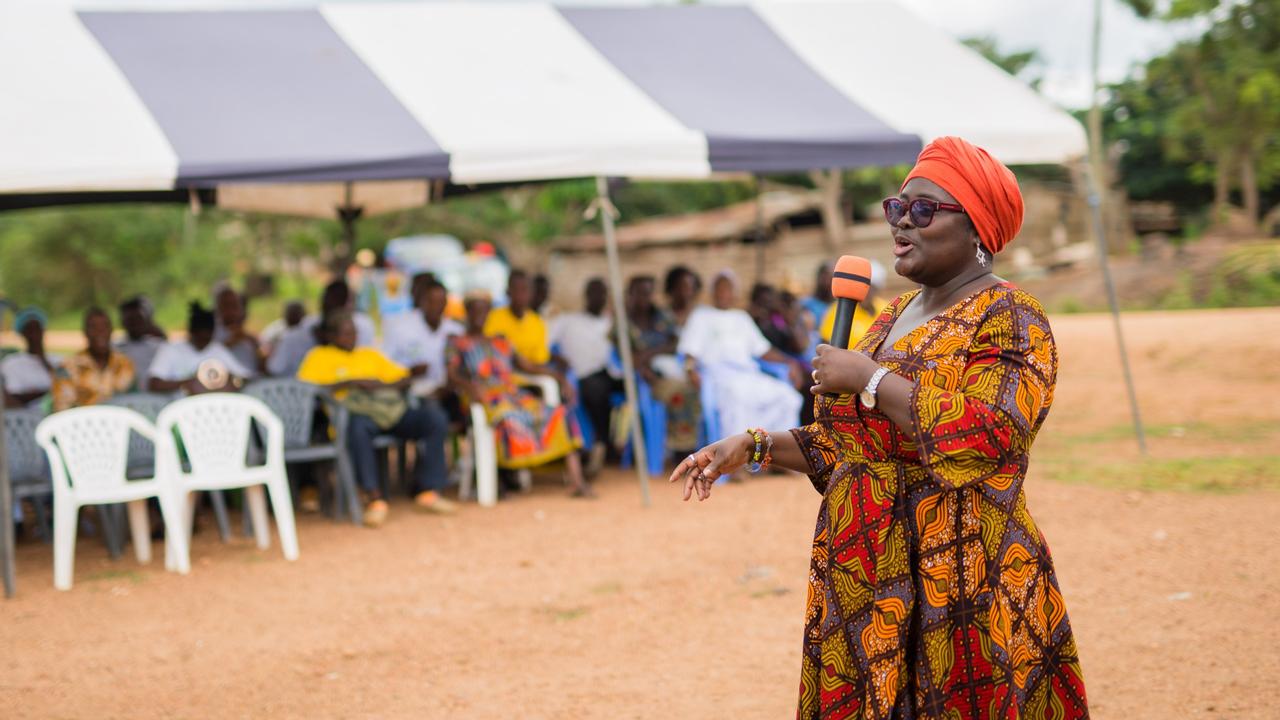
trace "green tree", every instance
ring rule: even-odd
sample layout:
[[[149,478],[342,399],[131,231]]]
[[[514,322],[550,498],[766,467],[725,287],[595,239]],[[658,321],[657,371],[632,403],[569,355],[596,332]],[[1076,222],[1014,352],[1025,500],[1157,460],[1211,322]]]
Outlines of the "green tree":
[[[1222,219],[1233,189],[1239,190],[1247,220],[1256,226],[1261,213],[1262,192],[1280,178],[1280,1],[1256,0],[1219,3],[1208,0],[1175,0],[1163,3],[1146,0],[1124,0],[1141,15],[1171,20],[1202,18],[1210,23],[1202,38],[1177,44],[1169,53],[1146,64],[1145,79],[1152,105],[1166,116],[1151,122],[1164,125],[1164,149],[1170,161],[1188,164],[1193,180],[1213,182],[1213,219]]]
[[[1042,59],[1037,51],[1033,49],[1003,54],[994,38],[989,36],[981,36],[962,39],[963,43],[980,54],[989,61],[1011,74],[1025,81],[1034,89],[1038,90],[1042,80]]]

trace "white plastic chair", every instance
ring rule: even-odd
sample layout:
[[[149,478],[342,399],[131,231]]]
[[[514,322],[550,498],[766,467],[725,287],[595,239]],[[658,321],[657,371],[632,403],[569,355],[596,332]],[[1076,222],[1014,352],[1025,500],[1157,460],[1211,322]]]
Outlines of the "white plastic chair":
[[[155,438],[154,427],[139,413],[124,408],[99,406],[67,410],[44,419],[36,429],[36,439],[47,455],[51,469],[54,500],[54,585],[61,590],[70,590],[72,583],[78,512],[81,506],[128,503],[129,521],[138,562],[145,564],[151,560],[151,543],[146,498],[157,497],[166,527],[166,548],[167,568],[185,574],[189,569],[186,534],[176,531],[183,527],[178,497],[162,478],[127,480],[130,431],[148,438]]]
[[[498,497],[498,474],[495,429],[489,424],[483,404],[472,402],[470,406],[471,423],[470,440],[473,468],[463,466],[459,491],[460,498],[465,500],[471,498],[473,481],[477,501],[481,506],[490,507],[496,504]],[[545,403],[550,407],[558,407],[561,403],[560,387],[556,378],[548,375],[517,375],[518,384],[538,388]],[[518,482],[527,491],[533,482],[530,470],[523,469],[518,472]]]
[[[226,393],[210,393],[180,399],[165,407],[159,414],[156,424],[157,477],[172,484],[177,498],[185,503],[182,520],[188,539],[191,533],[195,504],[194,492],[243,488],[251,516],[254,535],[260,549],[270,548],[270,534],[264,485],[273,505],[284,558],[293,561],[299,556],[293,508],[284,462],[284,428],[282,422],[262,401],[249,396]],[[251,426],[254,422],[263,430],[265,449],[265,464],[249,465]],[[183,471],[178,444],[179,436],[191,470]],[[181,551],[188,552],[189,544],[183,544]]]

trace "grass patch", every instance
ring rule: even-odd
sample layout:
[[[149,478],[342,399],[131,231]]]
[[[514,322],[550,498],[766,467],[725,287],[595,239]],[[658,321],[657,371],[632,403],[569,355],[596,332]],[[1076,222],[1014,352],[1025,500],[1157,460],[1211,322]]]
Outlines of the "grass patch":
[[[1280,490],[1280,454],[1245,457],[1205,457],[1162,459],[1153,458],[1100,462],[1095,459],[1073,462],[1060,458],[1051,458],[1034,464],[1051,480],[1065,483],[1086,484],[1112,488],[1193,492],[1228,493],[1256,490]]]
[[[1197,422],[1178,424],[1145,425],[1144,430],[1148,438],[1175,438],[1190,442],[1228,442],[1251,445],[1270,439],[1274,434],[1280,434],[1280,420],[1251,420],[1246,422],[1220,424]],[[1088,433],[1082,433],[1065,436],[1046,436],[1047,446],[1064,446],[1072,448],[1088,445],[1093,446],[1105,443],[1132,440],[1135,435],[1132,423],[1122,423]]]
[[[622,591],[622,585],[617,582],[607,582],[596,586],[591,589],[591,593],[598,595],[608,595],[617,594]]]
[[[555,621],[560,622],[569,622],[580,618],[584,616],[589,612],[589,608],[582,606],[577,606],[573,607],[551,607],[542,609],[542,612]]]
[[[139,585],[145,581],[145,576],[140,572],[133,570],[108,570],[88,575],[86,580],[91,581],[97,581],[101,580],[110,581],[118,581],[122,580],[134,585]]]

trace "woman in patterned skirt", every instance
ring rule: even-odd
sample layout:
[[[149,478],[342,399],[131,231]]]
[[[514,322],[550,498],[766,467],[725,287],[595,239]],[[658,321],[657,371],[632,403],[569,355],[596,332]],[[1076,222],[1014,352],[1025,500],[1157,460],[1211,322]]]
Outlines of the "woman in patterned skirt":
[[[498,467],[505,469],[521,469],[535,467],[563,459],[566,467],[566,477],[573,497],[591,497],[595,494],[585,480],[578,451],[582,446],[581,433],[567,404],[572,401],[571,388],[560,377],[565,403],[552,409],[537,395],[518,384],[515,372],[535,373],[544,372],[544,368],[534,366],[513,351],[511,344],[503,337],[485,337],[484,330],[491,304],[487,296],[476,294],[466,298],[466,334],[449,337],[446,360],[450,382],[468,401],[481,403],[497,436]]]
[[[736,434],[697,452],[677,466],[671,481],[684,481],[684,497],[708,498],[715,477],[749,463],[768,461],[807,474],[823,497],[813,543],[800,684],[798,718],[1084,718],[1089,714],[1077,651],[1047,545],[1029,512],[1023,488],[1030,446],[1051,407],[1058,359],[1050,326],[1037,300],[991,273],[992,258],[1016,235],[1023,218],[1022,198],[1014,174],[984,151],[958,138],[940,138],[925,148],[898,195],[883,202],[892,231],[895,270],[921,287],[894,300],[852,351],[822,346],[814,363],[815,423],[792,431]]]

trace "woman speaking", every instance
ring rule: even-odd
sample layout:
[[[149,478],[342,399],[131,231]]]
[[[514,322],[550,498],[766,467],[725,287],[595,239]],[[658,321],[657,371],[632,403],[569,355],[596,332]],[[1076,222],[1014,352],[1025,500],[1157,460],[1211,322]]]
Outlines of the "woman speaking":
[[[820,345],[813,370],[816,422],[782,433],[752,429],[703,448],[679,464],[670,480],[684,483],[684,498],[708,499],[715,478],[744,466],[757,471],[770,463],[807,474],[823,497],[815,530],[806,614],[798,718],[1081,718],[1089,715],[1077,651],[1046,543],[1027,509],[1023,486],[1031,443],[1047,416],[1055,386],[1057,354],[1049,323],[1036,299],[992,274],[992,260],[1020,230],[1024,205],[1014,174],[987,152],[959,138],[942,137],[925,147],[898,194],[882,203],[892,234],[895,271],[921,287],[894,300],[852,351]]]

